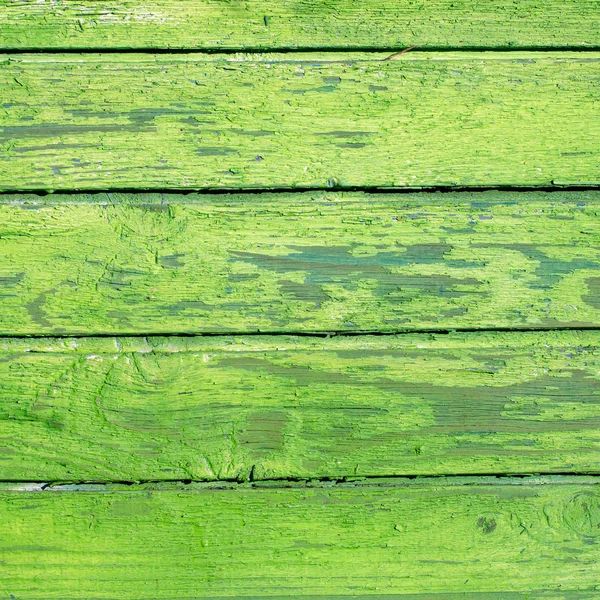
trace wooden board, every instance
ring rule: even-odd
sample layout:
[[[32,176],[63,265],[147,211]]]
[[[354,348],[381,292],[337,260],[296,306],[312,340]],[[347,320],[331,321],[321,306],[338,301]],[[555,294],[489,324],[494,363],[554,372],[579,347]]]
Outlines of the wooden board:
[[[597,479],[502,480],[483,478],[450,482],[431,480],[370,485],[298,487],[294,489],[234,487],[221,489],[179,488],[161,490],[126,488],[120,490],[0,491],[0,585],[6,597],[33,600],[86,598],[107,599],[278,598],[297,597],[343,599],[430,600],[441,598],[476,600],[596,600],[600,591],[600,496]]]
[[[108,0],[89,2],[78,0],[53,0],[49,2],[34,0],[0,0],[0,49],[123,48],[273,49],[296,48],[399,48],[414,45],[427,48],[453,47],[508,48],[588,47],[600,45],[600,13],[596,0],[521,0],[517,2],[431,0],[422,3],[393,0],[383,0],[323,2],[319,0],[271,0],[263,2],[196,0]]]
[[[464,328],[596,327],[600,325],[600,233],[597,223],[600,206],[599,192],[398,194],[327,193],[317,192],[302,194],[226,195],[111,194],[58,196],[7,195],[0,197],[0,328],[3,335],[118,334],[252,332],[395,331]]]
[[[164,54],[72,54],[6,55],[0,59],[0,85],[4,95],[0,110],[0,189],[14,190],[268,188],[329,187],[516,186],[597,184],[600,180],[600,108],[598,85],[599,52],[528,53],[407,53],[389,61],[387,54],[338,53],[238,55]]]
[[[497,333],[470,334],[338,337],[329,339],[284,337],[130,338],[3,340],[0,357],[0,480],[87,481],[299,479],[367,476],[505,473],[600,473],[600,337],[597,332]]]

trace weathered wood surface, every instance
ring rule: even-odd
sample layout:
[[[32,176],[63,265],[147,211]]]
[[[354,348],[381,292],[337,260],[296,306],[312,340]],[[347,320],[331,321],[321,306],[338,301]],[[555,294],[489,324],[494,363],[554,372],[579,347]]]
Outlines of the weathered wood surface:
[[[464,328],[600,326],[600,192],[507,193],[379,194],[313,192],[304,194],[226,195],[105,194],[57,196],[7,195],[0,198],[0,332],[5,335],[248,332],[396,331]]]
[[[600,11],[596,0],[520,0],[516,2],[500,2],[496,0],[430,0],[418,3],[405,0],[337,0],[333,3],[314,0],[225,1],[219,0],[107,0],[90,2],[83,0],[19,0],[0,0],[0,49],[120,48],[276,49],[293,48],[389,48],[416,45],[426,48],[457,47],[502,48],[592,47],[600,45]]]
[[[3,340],[0,356],[0,480],[29,481],[245,480],[361,476],[524,473],[600,473],[600,337],[596,332],[522,333],[333,337],[156,338]]]
[[[402,600],[429,600],[436,598],[479,600],[527,600],[547,598],[566,600],[597,600],[600,593],[600,495],[597,479],[548,478],[530,481],[477,478],[453,483],[441,481],[391,482],[378,486],[361,484],[288,488],[238,486],[222,489],[185,488],[66,491],[0,491],[0,585],[5,597],[31,600],[88,598],[105,599],[278,598],[298,597],[348,599],[362,597]]]
[[[363,186],[389,187],[582,184],[600,182],[598,139],[600,134],[599,52],[532,53],[406,53],[392,60],[378,53],[228,55],[170,54],[71,54],[5,55],[0,66],[0,86],[3,92],[0,114],[0,189],[7,190],[265,188]]]

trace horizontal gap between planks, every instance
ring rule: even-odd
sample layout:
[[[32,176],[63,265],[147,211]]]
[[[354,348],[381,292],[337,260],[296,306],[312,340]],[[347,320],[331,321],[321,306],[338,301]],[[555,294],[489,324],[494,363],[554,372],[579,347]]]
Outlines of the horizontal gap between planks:
[[[298,53],[315,54],[329,52],[366,52],[394,54],[403,51],[414,53],[479,52],[491,53],[498,52],[535,52],[539,53],[550,52],[592,52],[600,50],[600,46],[592,45],[587,47],[567,46],[502,46],[492,48],[479,46],[445,47],[447,46],[385,47],[346,46],[300,47],[271,47],[267,48],[255,47],[233,48],[158,48],[150,47],[128,48],[104,48],[100,47],[80,48],[40,48],[32,47],[4,48],[0,49],[0,55],[25,54],[31,53],[40,54],[142,54],[146,53],[159,54],[207,54],[214,55],[221,54],[225,55],[234,54],[279,54]]]
[[[441,186],[391,187],[343,186],[319,187],[280,187],[258,188],[147,188],[74,189],[0,190],[0,205],[3,201],[3,197],[24,194],[31,196],[47,197],[60,194],[76,196],[106,194],[178,194],[182,196],[193,194],[215,195],[270,194],[292,193],[296,194],[322,192],[359,192],[373,194],[456,193],[487,192],[541,192],[550,193],[596,191],[600,191],[600,181],[577,184],[556,182],[551,186],[513,186],[509,185],[489,186],[455,186],[447,185]]]
[[[287,478],[256,480],[251,477],[243,480],[237,479],[222,479],[213,481],[197,480],[177,480],[173,479],[128,481],[48,481],[4,480],[0,481],[0,491],[111,491],[134,488],[145,489],[149,488],[178,490],[187,489],[277,489],[329,488],[333,487],[348,488],[369,486],[394,488],[445,485],[512,485],[589,483],[600,486],[599,470],[581,473],[570,472],[479,474],[459,474],[426,476],[414,475],[352,477],[311,479],[303,478]]]
[[[590,326],[582,325],[576,326],[539,327],[534,326],[526,327],[464,328],[409,329],[405,330],[375,331],[366,330],[360,331],[316,331],[312,332],[278,331],[232,331],[197,333],[181,332],[146,333],[142,332],[106,333],[32,334],[0,334],[0,339],[24,339],[58,340],[92,338],[130,338],[148,340],[158,338],[162,339],[166,337],[193,338],[236,337],[296,337],[313,338],[356,337],[365,336],[378,337],[432,335],[503,333],[525,333],[582,331],[595,332],[600,332],[600,326]]]

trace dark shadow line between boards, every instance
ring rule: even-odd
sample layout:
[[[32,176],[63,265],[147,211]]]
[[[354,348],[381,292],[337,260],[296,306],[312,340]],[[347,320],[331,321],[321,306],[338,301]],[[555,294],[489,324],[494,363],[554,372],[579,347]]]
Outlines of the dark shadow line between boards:
[[[135,487],[156,485],[201,486],[205,489],[218,489],[221,485],[233,488],[237,486],[252,487],[259,489],[274,489],[290,487],[308,488],[317,487],[354,486],[358,487],[371,485],[397,487],[406,482],[424,483],[449,481],[454,483],[458,481],[466,486],[473,485],[502,484],[503,480],[525,482],[542,478],[566,478],[571,479],[595,477],[600,476],[600,470],[590,471],[577,471],[478,473],[371,475],[362,476],[352,475],[337,477],[288,477],[265,479],[257,479],[252,476],[253,468],[249,476],[241,478],[224,478],[216,480],[188,479],[151,479],[129,480],[94,480],[78,479],[70,480],[60,479],[47,481],[12,479],[0,480],[0,485],[11,486],[35,487],[41,491],[50,490],[64,486],[112,486]]]
[[[345,53],[387,53],[394,54],[404,50],[408,53],[407,47],[400,44],[396,46],[314,46],[251,47],[189,48],[177,47],[171,48],[147,46],[142,47],[104,47],[100,46],[63,48],[57,47],[38,47],[32,46],[0,48],[0,55],[37,54],[168,54],[176,55],[189,54],[223,55],[246,54],[260,54],[264,55],[281,54],[294,54]],[[521,45],[488,47],[484,46],[463,46],[455,47],[428,45],[421,46],[410,47],[410,54],[483,52],[488,53],[513,53],[524,52],[537,53],[560,52],[587,53],[600,51],[600,46],[596,45],[588,46],[572,46],[568,45],[554,46]]]
[[[174,338],[253,337],[284,337],[291,338],[296,337],[313,338],[356,337],[368,336],[373,337],[417,336],[428,335],[475,334],[496,333],[526,333],[561,332],[600,332],[600,326],[594,325],[582,325],[578,326],[518,327],[474,328],[443,328],[400,330],[383,331],[377,330],[296,332],[292,331],[233,331],[192,333],[188,332],[130,332],[68,333],[28,334],[0,333],[0,339],[20,339],[24,340],[47,339],[124,338],[155,339]]]
[[[107,188],[91,189],[87,188],[69,189],[28,189],[0,190],[0,205],[4,196],[25,195],[44,197],[51,197],[59,194],[67,196],[125,194],[137,195],[144,194],[155,194],[160,195],[171,194],[185,196],[193,194],[198,195],[262,195],[316,193],[344,193],[359,192],[376,195],[395,194],[419,194],[438,193],[442,194],[459,193],[495,192],[504,193],[532,193],[536,192],[548,193],[600,191],[600,180],[598,183],[566,184],[556,183],[552,185],[528,186],[524,185],[468,186],[441,185],[437,186],[393,187],[361,186],[336,186],[294,187],[279,186],[240,188]]]

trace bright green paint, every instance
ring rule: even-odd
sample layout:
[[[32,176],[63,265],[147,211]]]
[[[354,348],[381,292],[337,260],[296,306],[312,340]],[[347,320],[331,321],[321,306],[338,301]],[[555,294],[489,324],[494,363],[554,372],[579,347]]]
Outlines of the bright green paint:
[[[594,332],[471,334],[337,337],[328,339],[305,337],[111,338],[3,340],[0,355],[0,480],[74,481],[272,479],[399,475],[564,472],[598,474],[600,461],[600,336]]]
[[[127,599],[259,598],[328,597],[335,600],[362,597],[401,600],[424,600],[465,598],[469,600],[598,599],[600,575],[600,495],[596,479],[494,480],[490,478],[446,484],[442,481],[390,482],[380,486],[336,485],[285,489],[270,487],[256,489],[246,486],[212,490],[189,487],[159,491],[131,488],[120,491],[5,491],[0,493],[0,588],[4,598],[33,599]]]
[[[600,182],[600,93],[598,85],[599,53],[452,53],[407,53],[392,61],[377,53],[226,55],[178,54],[72,54],[6,55],[0,59],[0,84],[4,99],[0,109],[0,189],[10,190],[263,188],[363,186],[388,187],[579,184]]]
[[[83,196],[3,196],[0,212],[0,332],[6,335],[245,332],[386,331],[433,329],[600,325],[600,231],[598,224],[600,196],[597,192],[404,194],[316,193],[301,194],[225,195],[102,194]]]
[[[291,48],[400,48],[413,45],[421,47],[479,47],[483,48],[534,47],[587,47],[600,45],[600,12],[597,0],[520,0],[516,2],[499,2],[495,0],[428,0],[422,3],[403,0],[337,0],[333,2],[318,0],[271,0],[267,2],[231,0],[107,0],[88,2],[77,0],[54,0],[47,2],[36,0],[0,0],[0,48],[24,49],[97,48],[133,48],[276,49]]]
[[[3,196],[0,204],[0,334],[133,334],[138,337],[0,339],[0,481],[0,600],[255,598],[371,598],[393,600],[588,600],[600,598],[600,496],[597,479],[583,476],[507,479],[489,477],[389,480],[372,476],[525,473],[599,473],[599,333],[585,331],[341,337],[142,337],[147,333],[386,331],[600,326],[599,195],[588,192],[370,195],[315,192],[311,194],[189,195]],[[504,3],[437,0],[419,4],[393,0],[370,2],[160,0],[82,3],[68,0],[0,2],[0,48],[16,50],[73,48],[316,49],[312,54],[217,55],[87,54],[6,55],[0,58],[0,190],[154,189],[571,185],[600,183],[598,53],[391,53],[403,49],[599,47],[597,0]],[[78,481],[146,481],[151,485],[72,485]],[[386,53],[325,53],[317,48],[381,50]],[[316,478],[336,479],[342,483],[292,483]],[[72,482],[46,487],[33,481]]]

